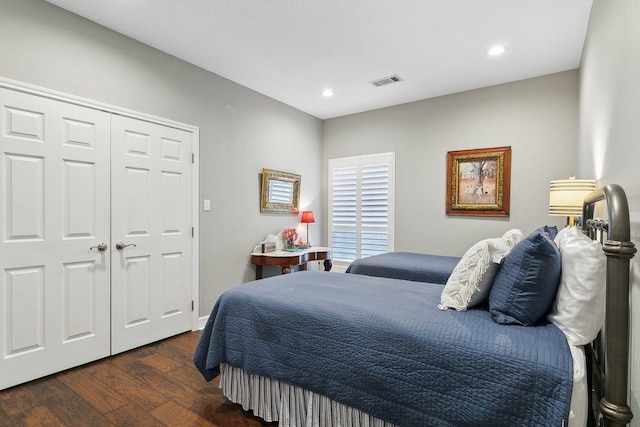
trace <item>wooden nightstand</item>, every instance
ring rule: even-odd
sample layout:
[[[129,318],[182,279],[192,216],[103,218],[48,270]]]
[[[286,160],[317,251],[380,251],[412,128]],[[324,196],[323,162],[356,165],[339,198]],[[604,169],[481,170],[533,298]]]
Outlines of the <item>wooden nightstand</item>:
[[[263,275],[263,265],[278,266],[282,268],[282,274],[290,274],[292,266],[300,265],[302,270],[306,270],[308,261],[324,260],[324,271],[330,271],[332,267],[331,256],[331,248],[325,247],[312,247],[294,252],[286,251],[278,251],[266,253],[255,252],[251,253],[251,263],[256,265],[256,279],[262,279]]]

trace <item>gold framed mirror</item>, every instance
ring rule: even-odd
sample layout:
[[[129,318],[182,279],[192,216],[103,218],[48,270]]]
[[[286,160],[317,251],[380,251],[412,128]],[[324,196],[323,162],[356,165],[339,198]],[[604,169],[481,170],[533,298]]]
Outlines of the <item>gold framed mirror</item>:
[[[300,175],[263,168],[262,172],[261,187],[261,193],[260,212],[279,212],[298,213],[299,197],[301,177]]]

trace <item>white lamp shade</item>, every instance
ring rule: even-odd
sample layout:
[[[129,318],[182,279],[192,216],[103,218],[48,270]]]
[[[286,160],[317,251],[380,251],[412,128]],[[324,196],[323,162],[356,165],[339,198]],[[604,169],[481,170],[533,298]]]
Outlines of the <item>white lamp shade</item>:
[[[549,204],[549,215],[556,216],[582,216],[582,210],[584,197],[595,190],[595,180],[581,179],[565,179],[561,180],[555,180],[550,182]]]

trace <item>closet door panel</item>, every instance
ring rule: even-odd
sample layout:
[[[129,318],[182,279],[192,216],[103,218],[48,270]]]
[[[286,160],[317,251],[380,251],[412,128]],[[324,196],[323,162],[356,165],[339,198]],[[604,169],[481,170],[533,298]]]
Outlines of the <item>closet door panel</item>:
[[[7,387],[106,356],[110,353],[110,257],[97,249],[98,244],[108,242],[110,206],[109,187],[110,162],[109,158],[110,116],[106,113],[31,94],[0,88],[0,195],[1,199],[0,280],[0,389]]]
[[[113,115],[112,120],[112,243],[122,242],[124,248],[112,248],[112,350],[114,354],[189,330],[191,326],[191,239],[192,215],[191,182],[192,166],[191,162],[192,134],[181,130],[130,118]]]

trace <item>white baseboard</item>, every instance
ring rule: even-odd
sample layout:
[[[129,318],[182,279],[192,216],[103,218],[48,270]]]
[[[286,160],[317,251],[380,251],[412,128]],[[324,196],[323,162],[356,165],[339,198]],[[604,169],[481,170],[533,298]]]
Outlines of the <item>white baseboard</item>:
[[[199,317],[198,322],[198,330],[203,330],[208,320],[209,316],[207,315],[208,316]]]

